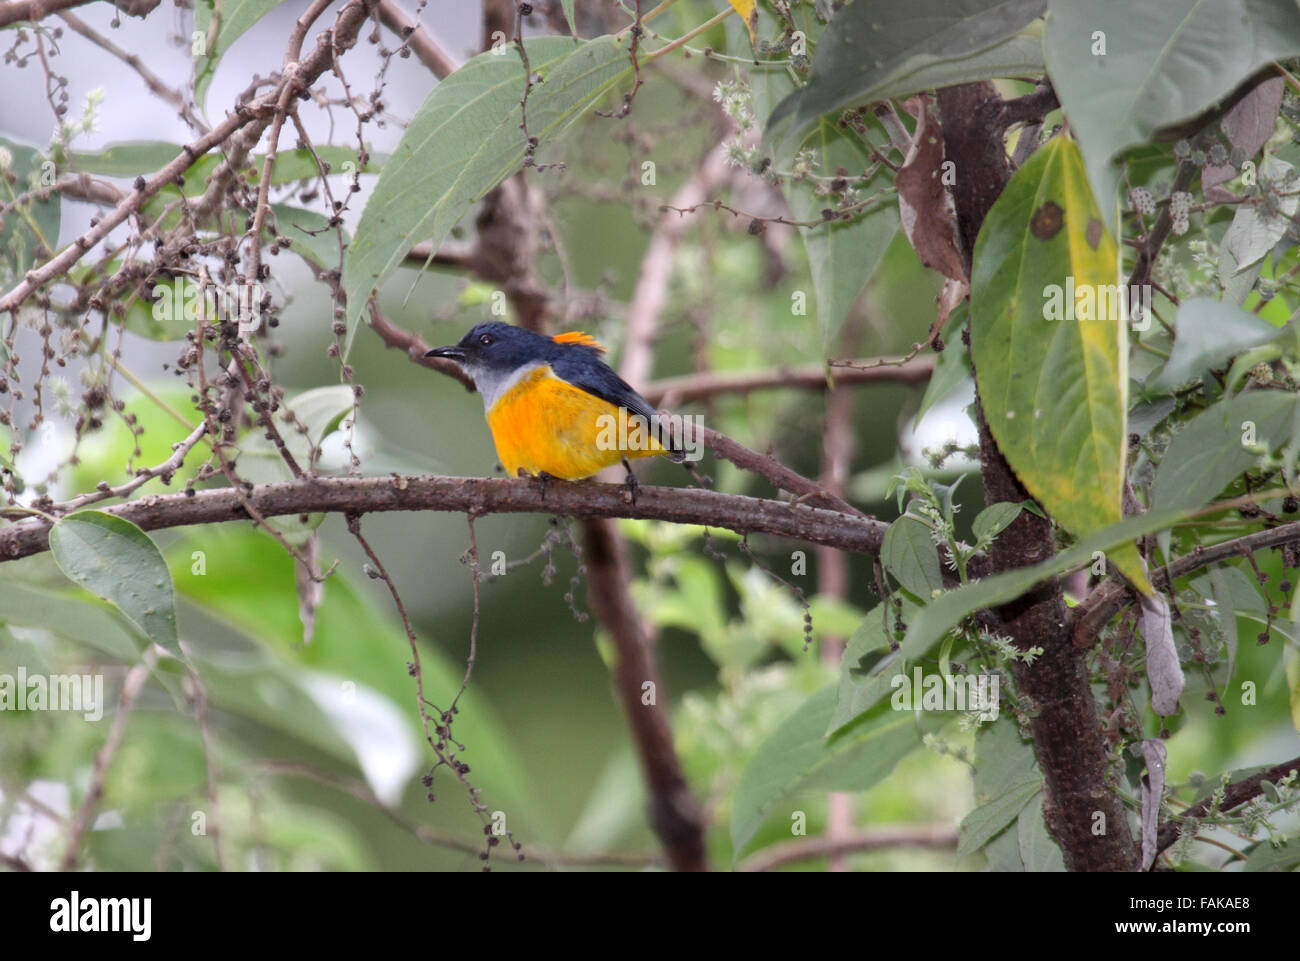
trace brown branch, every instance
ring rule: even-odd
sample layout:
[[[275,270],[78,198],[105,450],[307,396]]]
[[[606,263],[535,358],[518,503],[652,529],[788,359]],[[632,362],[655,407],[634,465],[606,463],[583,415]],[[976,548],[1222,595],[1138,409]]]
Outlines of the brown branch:
[[[708,867],[703,835],[703,816],[691,795],[674,748],[667,703],[650,639],[628,591],[631,575],[625,544],[609,518],[586,521],[584,558],[588,570],[590,607],[616,644],[618,656],[614,672],[617,691],[632,730],[649,794],[649,822],[662,841],[672,867],[678,871],[706,871]]]
[[[1177,578],[1210,565],[1259,550],[1277,547],[1300,540],[1300,522],[1292,522],[1232,539],[1207,547],[1197,546],[1188,554],[1150,571],[1150,580],[1156,589],[1167,589]],[[1117,574],[1113,574],[1094,588],[1069,614],[1069,629],[1074,644],[1079,647],[1089,647],[1104,626],[1135,599],[1127,582]]]
[[[480,515],[495,513],[534,513],[584,518],[601,517],[641,518],[725,528],[741,533],[766,534],[828,545],[856,553],[877,554],[888,524],[874,519],[791,503],[699,489],[641,486],[634,503],[627,503],[625,485],[552,480],[544,487],[528,479],[478,478],[391,475],[383,477],[312,477],[238,490],[222,488],[184,494],[152,495],[102,509],[149,530],[250,519],[248,506],[263,518],[317,512],[365,513],[395,511],[447,511]],[[47,550],[50,521],[36,516],[0,529],[0,560],[12,560]]]
[[[779,489],[795,495],[800,502],[859,517],[867,517],[861,511],[769,456],[761,454],[718,432],[708,428],[698,428],[698,435],[705,447],[741,468],[759,474]]]
[[[0,3],[0,28],[19,22],[29,21],[36,22],[54,13],[91,2],[91,0],[13,0],[14,2]],[[113,5],[116,9],[133,17],[143,18],[159,5],[160,0],[116,0]]]
[[[903,364],[879,364],[876,359],[863,359],[847,362],[856,366],[836,366],[830,369],[821,363],[743,372],[707,372],[657,380],[650,383],[641,394],[654,405],[668,406],[725,394],[747,394],[756,390],[776,389],[828,390],[841,385],[884,383],[922,384],[933,375],[935,359],[929,355],[915,358]]]
[[[853,853],[899,847],[932,847],[955,850],[958,842],[957,832],[947,824],[919,825],[906,825],[885,827],[856,831],[837,839],[818,837],[784,842],[767,847],[741,863],[736,870],[743,872],[759,872],[771,870],[791,863],[824,857],[833,858]]]
[[[380,0],[377,12],[380,22],[387,28],[400,36],[425,66],[439,79],[444,79],[460,66],[455,59],[446,53],[415,17],[393,0]]]
[[[475,390],[474,382],[457,363],[441,358],[430,358],[425,356],[429,348],[419,335],[402,330],[388,320],[378,308],[376,301],[373,297],[369,303],[370,325],[386,346],[406,352],[411,361],[420,365],[437,371],[455,379],[471,392]]]
[[[1232,810],[1260,795],[1263,791],[1262,784],[1266,782],[1274,784],[1300,768],[1300,756],[1226,786],[1223,800],[1219,804],[1217,810],[1223,812]],[[1157,855],[1176,842],[1181,831],[1180,822],[1168,821],[1160,827],[1157,840]],[[1210,812],[1214,805],[1214,798],[1210,797],[1184,811],[1180,816],[1180,820],[1203,818]]]
[[[208,129],[207,124],[197,115],[179,91],[171,87],[149,68],[139,56],[119,46],[75,15],[65,11],[59,15],[74,31],[122,61],[139,75],[153,94],[174,108],[180,117],[196,130],[205,133]]]
[[[674,264],[674,252],[696,217],[664,210],[642,259],[638,278],[625,319],[625,340],[622,368],[624,379],[633,384],[643,384],[650,379],[655,331],[658,327],[658,319],[667,299],[667,292]],[[721,147],[710,147],[697,169],[673,197],[671,206],[685,208],[700,204],[727,175],[726,155]]]

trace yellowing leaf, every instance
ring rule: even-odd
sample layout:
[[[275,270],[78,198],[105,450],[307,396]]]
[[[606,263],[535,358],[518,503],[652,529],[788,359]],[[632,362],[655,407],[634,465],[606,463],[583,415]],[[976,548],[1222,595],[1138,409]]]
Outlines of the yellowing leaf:
[[[740,16],[745,23],[751,39],[751,45],[757,50],[756,31],[758,16],[756,5],[756,0],[729,0],[731,6]]]
[[[1065,529],[1080,538],[1120,521],[1127,441],[1127,298],[1120,284],[1118,251],[1093,198],[1078,147],[1063,135],[1044,146],[1017,172],[986,218],[974,251],[971,303],[971,353],[984,414],[998,446],[1023,484]],[[1134,544],[1126,543],[1109,554],[1110,561],[1138,588],[1149,594],[1150,586]]]

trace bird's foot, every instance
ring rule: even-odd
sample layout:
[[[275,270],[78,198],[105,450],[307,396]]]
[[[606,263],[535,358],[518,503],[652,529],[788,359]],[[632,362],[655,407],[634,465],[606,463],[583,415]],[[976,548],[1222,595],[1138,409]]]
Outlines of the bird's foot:
[[[640,484],[633,471],[628,458],[624,457],[622,460],[622,465],[625,469],[627,473],[623,483],[625,488],[625,499],[628,503],[635,504]]]
[[[518,468],[518,476],[530,479],[534,483],[538,490],[540,499],[545,502],[547,492],[551,481],[555,479],[552,475],[542,470],[536,474],[531,474],[522,468]]]

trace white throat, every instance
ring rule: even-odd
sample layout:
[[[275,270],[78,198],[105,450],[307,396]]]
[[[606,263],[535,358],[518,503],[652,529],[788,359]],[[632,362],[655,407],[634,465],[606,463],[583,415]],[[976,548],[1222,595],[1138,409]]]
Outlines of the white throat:
[[[546,363],[541,361],[522,366],[508,373],[504,373],[479,366],[465,366],[466,371],[474,381],[476,388],[483,397],[485,411],[490,411],[497,401],[524,378]]]

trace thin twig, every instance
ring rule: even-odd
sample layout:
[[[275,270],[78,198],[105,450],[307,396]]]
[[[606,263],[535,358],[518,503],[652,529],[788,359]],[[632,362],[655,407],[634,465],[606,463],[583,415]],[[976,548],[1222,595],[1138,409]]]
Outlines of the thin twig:
[[[171,656],[157,645],[150,645],[125,677],[120,695],[118,707],[105,742],[96,754],[89,786],[84,799],[72,823],[61,864],[61,870],[72,870],[76,865],[83,837],[93,821],[103,793],[106,778],[122,742],[132,709],[160,654]]]

